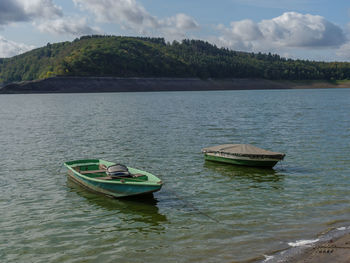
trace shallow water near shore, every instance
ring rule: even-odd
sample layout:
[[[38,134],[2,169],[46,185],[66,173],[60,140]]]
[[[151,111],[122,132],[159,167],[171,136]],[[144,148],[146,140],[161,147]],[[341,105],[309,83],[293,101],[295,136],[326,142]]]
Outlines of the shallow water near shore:
[[[1,193],[0,244],[0,262],[165,262],[252,262],[261,260],[275,251],[287,249],[291,242],[317,239],[320,233],[350,224],[350,117],[350,89],[323,89],[319,90],[286,90],[132,93],[9,95],[0,95],[0,140],[1,150],[0,189]],[[67,179],[66,172],[62,165],[66,160],[98,158],[122,163],[148,171],[160,177],[165,183],[164,187],[151,198],[133,199],[112,199],[89,192]],[[240,167],[204,161],[201,148],[225,143],[249,143],[262,148],[286,153],[286,158],[272,170]]]

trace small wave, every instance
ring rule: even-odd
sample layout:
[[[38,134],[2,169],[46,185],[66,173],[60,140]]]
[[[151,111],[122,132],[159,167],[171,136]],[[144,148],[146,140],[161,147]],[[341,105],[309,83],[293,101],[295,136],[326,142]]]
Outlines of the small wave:
[[[268,262],[274,258],[274,256],[264,255],[265,256],[265,260],[262,262]]]
[[[296,247],[309,245],[315,243],[319,241],[319,239],[315,239],[313,240],[301,240],[293,242],[289,242],[288,245],[292,247]]]
[[[343,231],[349,229],[346,227],[341,227],[337,228],[337,230]]]
[[[348,234],[350,230],[350,226],[344,226],[336,228],[336,230],[341,231],[347,231]]]
[[[316,239],[310,240],[298,240],[294,242],[289,242],[288,245],[291,246],[287,249],[277,253],[273,255],[264,255],[265,259],[260,263],[270,263],[285,262],[289,262],[288,260],[294,256],[298,254],[299,255],[308,247],[312,246],[314,243],[319,242],[327,242],[342,236],[347,233],[350,233],[350,226],[346,225],[347,226],[340,226],[329,231],[328,232],[321,235]]]

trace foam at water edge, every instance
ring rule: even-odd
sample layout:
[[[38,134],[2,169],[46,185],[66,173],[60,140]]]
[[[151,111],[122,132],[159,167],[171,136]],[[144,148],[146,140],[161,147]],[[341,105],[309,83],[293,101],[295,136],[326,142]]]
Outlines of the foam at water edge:
[[[274,256],[264,255],[265,259],[263,262],[268,262],[274,258]]]
[[[260,262],[262,263],[282,263],[296,255],[303,253],[304,249],[308,247],[310,247],[317,242],[326,242],[332,239],[342,236],[347,233],[350,233],[350,226],[343,226],[334,229],[330,231],[316,239],[310,240],[299,240],[294,242],[290,242],[287,244],[291,247],[274,255],[264,255],[265,259]]]
[[[337,230],[342,231],[346,230],[350,230],[350,226],[346,227],[338,227]]]
[[[317,242],[319,241],[319,239],[316,239],[312,240],[301,240],[293,242],[289,242],[288,245],[292,247],[306,246]]]

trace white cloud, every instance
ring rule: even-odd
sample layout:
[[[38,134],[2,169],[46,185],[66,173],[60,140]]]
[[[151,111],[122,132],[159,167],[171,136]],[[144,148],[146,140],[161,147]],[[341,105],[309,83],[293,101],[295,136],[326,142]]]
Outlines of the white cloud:
[[[63,14],[61,8],[55,5],[52,1],[53,0],[16,0],[22,4],[25,12],[27,14],[32,18],[43,18],[50,19],[63,16]]]
[[[265,38],[272,41],[276,41],[285,46],[300,47],[326,47],[337,46],[341,44],[345,41],[345,37],[341,28],[320,16],[307,14],[304,15],[296,12],[287,12],[280,16],[271,20],[264,20],[258,24]]]
[[[336,52],[336,55],[343,60],[345,60],[349,61],[350,59],[350,42],[343,44]]]
[[[296,6],[299,10],[302,9],[304,10],[307,9],[309,10],[313,3],[314,4],[319,4],[320,0],[262,0],[231,0],[231,2],[238,4],[267,9],[282,9],[286,10],[295,9]]]
[[[33,21],[33,23],[41,32],[54,34],[58,35],[62,34],[66,35],[70,35],[97,34],[102,32],[97,28],[93,28],[88,25],[86,18],[63,17],[62,9],[54,4],[52,0],[0,0],[0,25],[4,25],[17,22],[26,22]]]
[[[93,13],[96,17],[98,21],[103,22],[116,22],[121,24],[129,28],[137,29],[141,29],[147,27],[153,27],[153,28],[158,26],[158,22],[156,18],[148,13],[143,7],[134,0],[73,0],[73,2],[83,10],[87,10]]]
[[[86,34],[101,34],[102,32],[98,27],[90,27],[87,23],[87,19],[82,17],[64,17],[62,9],[54,4],[52,0],[0,0],[0,29],[8,25],[19,22],[30,22],[42,32],[58,35],[67,35],[80,36]],[[0,40],[0,57],[9,57],[28,51],[34,47],[23,44],[14,42],[1,37]]]
[[[350,41],[346,42],[348,43],[345,43],[339,47],[340,48],[336,51],[336,55],[342,60],[346,60],[349,61],[350,59]],[[345,28],[345,32],[347,35],[349,40],[350,38],[350,23],[348,23]]]
[[[62,10],[52,2],[52,0],[1,0],[0,3],[0,25],[4,25],[15,22],[21,22],[30,21],[39,18],[49,18],[58,17],[62,16]]]
[[[257,40],[262,38],[262,34],[257,24],[256,24],[251,20],[241,20],[243,21],[233,22],[231,24],[231,34],[236,37],[244,41],[248,41]]]
[[[198,29],[199,27],[198,23],[191,17],[185,14],[179,13],[181,14],[175,14],[177,15],[161,20],[158,21],[159,25],[158,30],[160,34],[166,37],[168,41],[177,40],[181,40],[187,37],[186,34],[189,31]]]
[[[294,12],[286,12],[280,16],[269,20],[263,20],[258,23],[248,20],[244,20],[231,23],[229,28],[219,24],[218,28],[221,34],[217,41],[218,45],[249,51],[281,51],[290,48],[312,48],[316,47],[327,48],[332,48],[342,45],[346,40],[345,35],[341,28],[320,16],[307,14],[302,14]]]
[[[0,58],[11,57],[25,52],[30,50],[34,48],[34,46],[32,46],[20,43],[17,43],[6,39],[1,36],[0,37]]]
[[[87,10],[94,14],[98,21],[103,22],[115,23],[120,24],[123,28],[134,31],[138,33],[147,34],[153,33],[168,36],[173,38],[185,36],[186,32],[192,30],[197,29],[199,26],[195,19],[185,14],[180,13],[164,19],[160,19],[152,15],[140,4],[135,0],[73,0],[73,2],[83,10]]]
[[[77,18],[72,17],[68,18],[60,18],[53,20],[49,20],[41,22],[36,25],[37,27],[41,32],[48,33],[56,35],[69,35],[78,36],[90,34],[100,34],[103,32],[98,28],[94,27],[90,27],[87,23],[87,22],[86,18]]]
[[[199,27],[198,23],[191,17],[185,14],[181,13],[179,13],[172,17],[160,21],[159,24],[164,27],[168,27],[180,29],[185,30],[190,30],[195,29]]]
[[[16,1],[10,0],[2,0],[4,1],[0,1],[0,25],[3,25],[11,22],[24,21],[28,20],[28,18],[24,11],[24,9],[20,7]]]

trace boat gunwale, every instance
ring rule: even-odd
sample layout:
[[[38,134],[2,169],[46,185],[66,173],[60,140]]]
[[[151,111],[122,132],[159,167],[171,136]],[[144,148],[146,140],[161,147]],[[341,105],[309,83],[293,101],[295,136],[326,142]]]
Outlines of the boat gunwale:
[[[133,180],[133,178],[126,178],[124,179],[128,179],[124,181],[121,181],[125,178],[121,178],[119,181],[106,180],[93,178],[94,177],[89,177],[82,174],[75,170],[72,165],[75,164],[93,164],[100,163],[101,159],[90,159],[86,160],[78,160],[66,162],[64,164],[65,168],[66,167],[76,175],[89,181],[91,181],[108,184],[133,185],[145,185],[156,186],[160,186],[163,184],[161,180],[161,179],[150,173],[145,171],[130,167],[127,168],[130,169],[147,176],[148,180],[146,181],[135,181],[131,181],[129,180]],[[103,162],[112,163],[107,161],[102,160]],[[151,182],[150,179],[154,179]],[[85,161],[90,161],[88,162],[83,162]]]
[[[224,151],[217,151],[203,150],[202,152],[206,154],[217,154],[221,155],[223,154],[228,155],[234,157],[245,157],[250,158],[254,160],[272,159],[277,160],[283,160],[285,156],[285,154],[268,155],[264,154],[248,154],[232,153]],[[220,157],[224,157],[226,156],[217,156]],[[230,157],[226,157],[227,158],[229,158]]]
[[[241,166],[245,166],[263,168],[272,168],[277,164],[279,160],[273,159],[245,159],[245,157],[242,157],[242,159],[238,158],[232,158],[214,155],[205,153],[204,157],[206,161],[211,161],[215,162],[226,163]]]

